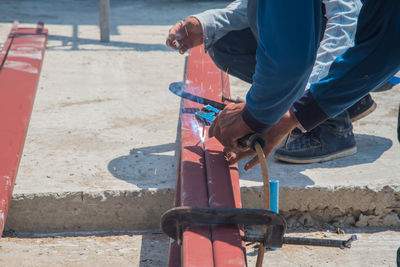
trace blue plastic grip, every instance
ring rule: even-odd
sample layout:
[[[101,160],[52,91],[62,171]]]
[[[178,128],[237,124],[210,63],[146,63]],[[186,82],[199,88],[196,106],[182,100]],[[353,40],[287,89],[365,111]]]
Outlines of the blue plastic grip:
[[[270,210],[276,213],[279,213],[279,180],[271,180],[269,181],[270,189]],[[270,250],[274,251],[278,249],[276,248],[270,248]]]
[[[274,213],[279,213],[279,181],[277,180],[270,180],[270,210],[276,212]]]

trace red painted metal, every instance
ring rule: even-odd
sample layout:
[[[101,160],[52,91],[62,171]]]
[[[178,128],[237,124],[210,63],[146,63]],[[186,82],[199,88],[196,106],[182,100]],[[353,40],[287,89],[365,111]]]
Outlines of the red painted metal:
[[[223,151],[223,147],[214,139],[202,138],[202,127],[198,124],[193,115],[193,109],[198,109],[203,106],[183,99],[181,115],[181,141],[180,168],[178,178],[180,185],[175,193],[180,195],[179,202],[175,201],[175,206],[181,205],[190,206],[233,207],[241,207],[239,179],[237,166],[228,166]],[[169,266],[246,266],[246,259],[244,245],[240,238],[240,230],[235,226],[215,226],[211,227],[188,227],[183,230],[183,244],[179,253],[177,249],[177,245],[173,243],[170,247]],[[216,101],[221,101],[223,92],[228,97],[230,93],[228,75],[217,68],[209,56],[204,53],[203,47],[191,49],[188,57],[186,73],[186,85],[187,91]],[[179,254],[182,261],[172,261],[177,259]]]
[[[181,248],[175,240],[171,239],[170,238],[169,252],[168,261],[168,265],[166,266],[173,267],[180,267],[181,265]],[[179,149],[178,154],[178,161],[179,163],[177,167],[177,178],[175,187],[174,206],[176,207],[181,206],[181,202],[180,198],[181,192],[180,187],[181,181],[180,172],[181,152]]]
[[[43,28],[42,24],[35,28],[18,28],[15,22],[8,38],[3,47],[0,57],[0,147],[0,234],[3,231],[6,218],[21,156],[29,122],[44,54],[48,36],[47,30]]]
[[[208,183],[209,207],[230,207],[241,208],[241,204],[239,178],[237,166],[229,166],[226,160],[222,145],[214,138],[208,139],[205,140],[205,157]],[[213,246],[214,262],[214,266],[218,267],[227,266],[246,266],[246,259],[245,248],[240,236],[240,231],[237,226],[213,226],[212,231]],[[225,96],[229,97],[230,93],[228,75],[220,71],[217,73],[218,69],[214,66],[213,73],[216,72],[216,80],[211,86],[221,99],[222,92]],[[210,75],[210,70],[208,70],[207,75]]]
[[[14,22],[13,26],[7,39],[3,46],[2,50],[0,52],[0,70],[2,68],[8,53],[12,42],[14,38],[13,37],[18,27],[18,22]]]
[[[204,162],[204,154],[203,145],[200,137],[202,133],[201,128],[191,112],[194,109],[202,108],[200,105],[187,100],[183,100],[181,118],[181,205],[188,206],[201,206],[208,207],[208,200],[207,183]],[[183,232],[183,239],[181,255],[181,262],[183,266],[214,266],[210,227],[206,226],[202,227],[196,226],[187,226]],[[199,63],[191,50],[187,62],[186,79],[187,91],[191,93],[199,93],[199,86],[202,87],[197,78]]]

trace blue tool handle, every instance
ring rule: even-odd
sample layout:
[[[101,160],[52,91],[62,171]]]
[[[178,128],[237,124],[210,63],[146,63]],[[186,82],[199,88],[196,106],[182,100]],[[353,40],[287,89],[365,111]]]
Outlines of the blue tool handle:
[[[256,143],[260,144],[261,147],[264,148],[266,143],[263,137],[259,134],[249,134],[243,137],[238,140],[239,145],[244,147],[248,147],[255,151],[256,150],[255,147]]]
[[[279,213],[279,181],[277,180],[271,180],[269,181],[270,191],[270,210],[276,213]],[[276,248],[272,248],[270,249],[274,251],[278,249]]]
[[[270,210],[275,212],[278,213],[279,213],[279,181],[277,180],[271,180],[269,181],[270,191]]]

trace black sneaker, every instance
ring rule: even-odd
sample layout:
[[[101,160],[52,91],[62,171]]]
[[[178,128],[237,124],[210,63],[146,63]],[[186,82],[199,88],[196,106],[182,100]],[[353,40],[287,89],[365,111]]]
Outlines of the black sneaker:
[[[375,92],[382,92],[387,91],[391,89],[396,85],[390,82],[386,82],[379,87],[372,91]]]
[[[348,111],[351,122],[354,122],[360,119],[365,117],[371,113],[376,109],[377,105],[372,98],[370,94],[368,94],[353,105],[349,108],[346,110]],[[290,140],[295,139],[299,137],[303,134],[301,130],[297,127],[291,131],[290,136]]]
[[[291,131],[290,136],[291,139],[295,139],[301,136],[303,133],[300,129],[296,127],[297,128],[295,128]]]
[[[342,135],[334,134],[320,127],[316,127],[316,128],[287,143],[286,145],[276,150],[274,157],[278,160],[290,163],[314,163],[327,161],[355,154],[357,151],[354,135],[351,130],[348,134]]]
[[[372,98],[370,94],[368,94],[353,105],[349,108],[346,110],[348,111],[351,122],[353,122],[365,117],[366,116],[373,112],[376,108],[376,104]]]

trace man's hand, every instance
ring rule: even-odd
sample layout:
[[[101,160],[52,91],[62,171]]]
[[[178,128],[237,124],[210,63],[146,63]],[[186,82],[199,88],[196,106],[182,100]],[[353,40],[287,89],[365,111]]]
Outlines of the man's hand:
[[[291,109],[284,114],[280,121],[271,127],[263,136],[266,141],[266,145],[264,148],[264,153],[267,158],[274,148],[279,145],[284,138],[296,127],[300,124]],[[253,150],[246,150],[248,151],[243,151],[236,153],[231,153],[231,157],[229,159],[229,164],[234,164],[240,160],[256,154]],[[245,164],[245,170],[249,170],[255,166],[259,163],[257,156],[254,156],[250,161]]]
[[[241,138],[252,132],[251,130],[243,120],[242,117],[242,111],[245,106],[245,103],[241,103],[237,104],[231,104],[226,106],[224,110],[222,110],[214,120],[209,130],[209,137],[215,136],[220,143],[224,146],[224,152],[230,152],[238,150],[243,150],[244,148],[239,146],[237,141]]]
[[[166,40],[166,45],[176,50],[179,50],[179,54],[184,54],[187,50],[191,48],[203,44],[203,32],[202,27],[198,19],[194,17],[189,17],[184,20],[177,23],[169,30],[169,35]]]

